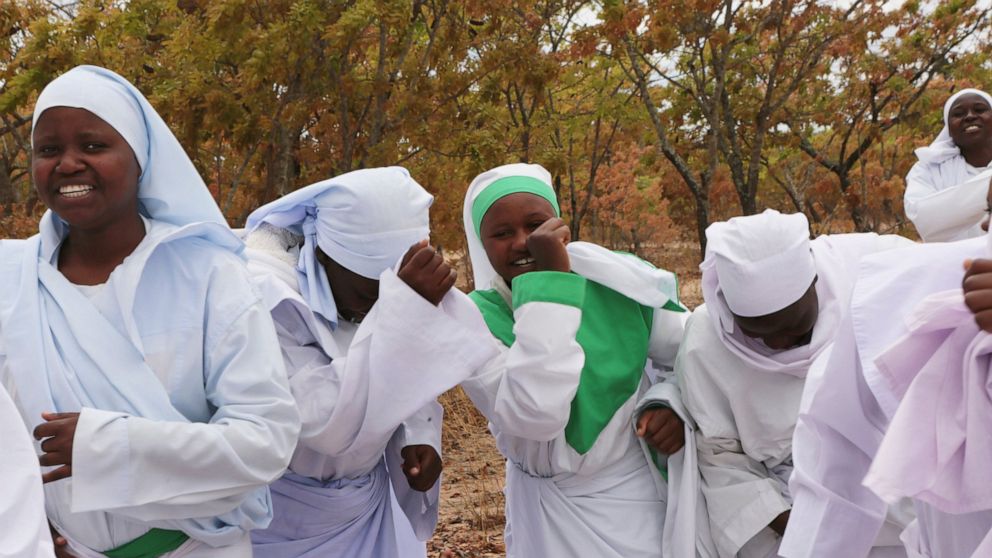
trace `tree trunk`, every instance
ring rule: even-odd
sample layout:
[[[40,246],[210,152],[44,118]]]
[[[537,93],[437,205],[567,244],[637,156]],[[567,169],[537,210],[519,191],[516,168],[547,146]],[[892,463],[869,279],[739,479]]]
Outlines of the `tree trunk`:
[[[700,261],[704,260],[706,248],[706,238],[705,231],[709,224],[709,201],[706,196],[694,195],[696,214]]]

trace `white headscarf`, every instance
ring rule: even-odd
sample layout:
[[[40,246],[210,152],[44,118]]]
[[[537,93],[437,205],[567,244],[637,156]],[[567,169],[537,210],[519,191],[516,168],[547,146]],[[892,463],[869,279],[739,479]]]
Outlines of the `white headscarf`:
[[[394,265],[410,247],[429,236],[429,208],[434,199],[401,166],[358,170],[302,188],[255,210],[247,219],[246,232],[250,233],[264,222],[304,237],[304,242],[297,265],[297,272],[300,291],[310,308],[332,324],[337,324],[337,310],[326,273],[315,257],[317,248],[345,268],[367,278],[378,279],[382,272]]]
[[[532,164],[518,163],[496,167],[477,176],[471,183],[466,194],[463,209],[463,219],[468,242],[469,254],[472,264],[474,284],[477,289],[490,289],[494,281],[498,276],[485,251],[478,233],[478,229],[481,223],[476,223],[473,217],[473,206],[476,199],[488,187],[499,180],[512,177],[526,177],[535,179],[547,187],[545,197],[555,198],[555,193],[551,185],[551,174],[540,165]],[[554,207],[555,213],[559,215],[558,207]]]
[[[78,66],[50,82],[41,93],[36,103],[33,118],[33,126],[48,108],[65,107],[85,109],[106,122],[120,134],[132,149],[141,169],[138,192],[141,211],[146,217],[180,226],[201,222],[211,222],[227,226],[226,221],[195,167],[170,129],[140,91],[124,78],[109,70],[94,66]],[[42,224],[51,221],[60,235],[63,231],[64,223],[47,215]]]
[[[591,243],[575,241],[567,245],[572,272],[610,288],[646,306],[677,311],[685,310],[678,301],[678,287],[675,275],[663,269],[659,269],[632,255],[617,253]],[[478,231],[484,211],[478,217],[478,223],[474,213],[476,202],[494,184],[505,179],[521,177],[529,180],[521,186],[502,190],[500,196],[518,192],[528,192],[549,200],[556,214],[560,213],[556,200],[556,194],[552,186],[550,173],[540,165],[518,163],[496,167],[477,176],[471,183],[466,194],[463,209],[463,220],[472,264],[475,287],[481,290],[493,288],[495,282],[502,281],[494,269],[482,244]],[[489,197],[490,204],[499,197]]]
[[[956,100],[965,95],[974,94],[983,97],[992,107],[992,96],[980,90],[968,88],[955,93],[945,102],[943,110],[943,118],[944,126],[935,140],[927,147],[915,149],[915,154],[922,163],[939,164],[953,157],[960,155],[960,150],[951,137],[947,124],[950,110]]]
[[[701,266],[709,278],[718,282],[716,293],[735,315],[747,317],[763,316],[780,310],[797,301],[809,288],[816,276],[816,269],[810,247],[810,234],[808,220],[803,213],[784,215],[768,208],[761,214],[733,218],[725,222],[712,223],[706,230],[707,246],[705,259]],[[723,326],[730,332],[733,328],[731,322]]]
[[[804,377],[812,363],[832,342],[853,282],[850,269],[859,254],[844,243],[835,244],[829,236],[822,236],[810,242],[808,222],[803,214],[785,215],[768,209],[763,214],[735,218],[725,223],[716,223],[707,229],[707,255],[700,267],[703,273],[701,283],[704,299],[715,329],[727,349],[755,369]],[[770,349],[759,340],[746,336],[736,327],[733,314],[745,316],[761,316],[780,310],[795,302],[808,290],[815,277],[819,312],[810,342],[806,345],[778,351]]]

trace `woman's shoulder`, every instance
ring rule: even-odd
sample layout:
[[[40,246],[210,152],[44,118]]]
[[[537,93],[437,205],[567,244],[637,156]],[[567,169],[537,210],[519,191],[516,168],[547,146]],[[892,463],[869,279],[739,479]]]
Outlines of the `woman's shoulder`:
[[[244,244],[228,227],[214,223],[198,223],[187,225],[181,227],[157,221],[149,221],[150,225],[146,240],[140,248],[148,251],[152,254],[160,253],[164,257],[178,260],[178,264],[204,266],[244,266]]]
[[[193,297],[207,297],[207,305],[221,303],[225,306],[239,306],[252,303],[257,298],[252,288],[243,252],[244,247],[240,240],[227,228],[213,223],[200,223],[181,227],[160,223],[153,223],[148,232],[148,244],[141,248],[142,254],[131,255],[142,268],[143,282],[149,283],[180,285]]]

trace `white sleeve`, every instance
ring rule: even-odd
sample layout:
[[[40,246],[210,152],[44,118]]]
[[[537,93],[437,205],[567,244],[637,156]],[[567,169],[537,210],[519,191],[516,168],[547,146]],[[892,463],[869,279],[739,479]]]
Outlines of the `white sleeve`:
[[[907,217],[913,222],[922,240],[929,242],[954,240],[962,238],[962,234],[970,229],[976,229],[986,211],[989,186],[989,174],[983,174],[951,187],[940,189],[933,182],[924,165],[918,162],[913,167],[907,177],[907,186],[904,196],[904,206]]]
[[[400,445],[401,449],[409,446],[420,445],[429,445],[441,456],[443,448],[441,444],[443,409],[437,401],[433,401],[403,422],[396,434],[396,438]]]
[[[425,541],[432,536],[437,522],[440,490],[443,476],[426,492],[420,492],[411,488],[402,470],[403,459],[401,453],[403,448],[413,445],[431,445],[441,457],[441,427],[444,409],[435,401],[426,406],[404,422],[396,432],[386,448],[386,461],[390,476],[394,495],[399,506],[406,516],[418,540]]]
[[[292,372],[290,383],[300,409],[303,422],[301,443],[322,454],[333,456],[362,451],[380,453],[402,424],[424,408],[436,403],[436,398],[462,381],[497,355],[498,351],[476,307],[464,294],[452,288],[439,306],[432,305],[400,280],[392,270],[387,270],[380,280],[380,298],[359,328],[345,356],[332,360],[315,354],[310,365]]]
[[[733,556],[752,539],[762,533],[777,516],[791,508],[784,483],[762,463],[746,455],[738,440],[726,438],[709,438],[697,431],[696,444],[702,484],[701,488],[710,516],[711,532],[721,555]]]
[[[221,515],[237,507],[248,492],[266,485],[284,472],[295,446],[299,429],[299,418],[286,382],[285,371],[270,315],[258,301],[233,320],[215,346],[205,348],[204,387],[208,401],[216,410],[208,423],[164,422],[84,407],[78,421],[73,448],[73,473],[72,512],[108,510],[144,521]]]
[[[790,483],[793,507],[780,555],[790,558],[833,556],[867,556],[886,517],[886,504],[861,484],[883,436],[886,421],[883,413],[863,377],[851,323],[849,318],[842,326],[824,372],[823,379],[804,400],[795,432],[793,447],[794,471]]]
[[[532,272],[516,278],[513,283],[515,301],[523,300],[514,311],[514,344],[462,386],[476,405],[501,433],[533,441],[550,441],[562,434],[569,420],[571,403],[574,398],[585,361],[585,353],[575,338],[581,322],[586,280],[578,275],[554,272]]]
[[[654,312],[648,350],[649,357],[659,369],[669,370],[673,369],[677,354],[682,340],[686,322],[689,312],[677,312],[656,308]]]
[[[0,558],[50,558],[55,556],[45,512],[40,469],[34,445],[22,419],[6,390],[0,387],[0,446],[4,455],[0,460],[0,474],[4,487],[0,495]]]

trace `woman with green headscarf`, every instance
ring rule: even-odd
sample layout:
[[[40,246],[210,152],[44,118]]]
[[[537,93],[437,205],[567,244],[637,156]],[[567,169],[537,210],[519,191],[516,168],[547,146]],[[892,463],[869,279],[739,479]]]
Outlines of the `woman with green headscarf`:
[[[477,291],[470,294],[501,349],[499,356],[462,386],[488,419],[501,453],[507,458],[506,525],[507,556],[523,557],[595,556],[602,558],[661,557],[668,488],[663,474],[670,454],[680,455],[686,435],[676,384],[663,382],[651,387],[652,364],[670,370],[682,335],[683,308],[677,302],[675,276],[629,255],[618,254],[589,243],[569,242],[569,232],[561,218],[549,172],[537,165],[515,164],[495,168],[474,179],[465,199],[464,218]],[[650,404],[639,402],[651,388]]]

